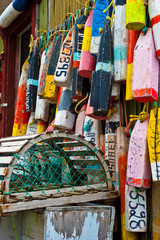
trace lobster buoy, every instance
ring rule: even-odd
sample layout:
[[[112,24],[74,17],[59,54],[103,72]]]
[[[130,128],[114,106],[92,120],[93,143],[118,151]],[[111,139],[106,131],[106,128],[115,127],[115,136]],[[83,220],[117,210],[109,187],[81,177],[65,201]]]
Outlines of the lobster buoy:
[[[126,8],[126,0],[118,1],[120,0],[116,1],[115,11],[114,26],[114,49],[113,47],[114,53],[114,80],[117,81],[126,81],[127,66],[127,62],[128,42],[128,31],[126,28],[125,24]]]
[[[72,105],[71,90],[71,86],[69,87],[63,87],[62,91],[58,108],[58,111],[56,113],[55,122],[54,126],[57,128],[59,128],[67,130],[72,130],[74,126],[75,120],[76,115],[70,111],[71,105]]]
[[[47,127],[47,123],[42,121],[38,121],[38,124],[37,133],[41,133],[45,132]]]
[[[36,107],[35,114],[35,119],[40,121],[47,122],[49,117],[49,101],[45,99],[40,98],[37,93]],[[42,54],[41,60],[41,64],[39,72],[39,82],[41,77],[41,76],[45,60],[46,55],[45,54],[45,50]]]
[[[22,72],[20,78],[18,90],[16,107],[14,119],[14,123],[12,132],[12,136],[25,135],[27,130],[27,126],[30,114],[29,112],[26,112],[26,96],[27,80],[28,70],[29,64],[27,59],[23,65],[22,70]]]
[[[139,30],[143,29],[144,26],[145,28],[146,20],[146,6],[144,4],[144,0],[140,0],[134,1],[136,0],[127,0],[126,5],[126,28],[129,30]]]
[[[56,41],[55,45],[54,46],[50,60],[50,65],[49,63],[48,71],[45,84],[44,95],[43,97],[53,103],[56,102],[57,98],[58,90],[54,81],[54,75],[56,68],[59,57],[60,50],[63,40],[63,35],[61,34]]]
[[[132,86],[132,80],[133,68],[133,64],[134,50],[136,43],[140,33],[140,31],[129,30],[128,33],[128,49],[127,66],[127,70],[126,87],[126,100],[131,100],[133,99]]]
[[[84,86],[87,79],[85,79],[81,76],[79,75],[78,70],[79,72],[79,67],[81,55],[82,47],[84,32],[84,27],[87,20],[87,16],[86,15],[82,15],[77,21],[75,27],[75,38],[74,47],[73,64],[73,72],[72,89],[72,99],[83,99],[86,94],[85,86]]]
[[[91,39],[92,25],[93,13],[93,9],[90,13],[85,25],[83,41],[82,48],[80,63],[79,68],[79,75],[86,78],[92,78],[92,73],[95,69],[96,62],[96,58],[91,55],[90,50]]]
[[[31,112],[30,117],[28,123],[27,130],[26,134],[28,135],[29,134],[33,134],[37,133],[38,126],[38,122],[35,118],[35,112]]]
[[[102,33],[101,38],[98,57],[97,60],[95,73],[94,71],[93,75],[91,89],[91,98],[90,103],[94,108],[94,115],[103,116],[107,116],[109,110],[110,104],[112,86],[113,78],[113,67],[112,62],[113,58],[112,49],[113,51],[112,44],[110,24],[110,23],[109,19],[105,19]]]
[[[62,45],[59,58],[56,69],[55,73],[54,80],[57,86],[69,87],[71,83],[72,79],[72,74],[73,66],[72,61],[73,63],[73,54],[74,44],[75,34],[75,30],[73,27],[73,29],[69,31]]]
[[[135,187],[144,188],[150,188],[151,178],[151,172],[149,158],[148,146],[147,137],[148,122],[149,118],[147,117],[141,124],[140,120],[137,120],[137,121],[132,132],[130,139],[128,155],[127,166],[127,176],[126,180],[128,185]]]
[[[46,50],[47,54],[46,52],[45,62],[43,66],[43,68],[40,80],[39,79],[38,92],[38,96],[43,97],[44,93],[46,78],[47,74],[50,61],[50,60],[54,46],[56,42],[55,38],[53,38],[49,43],[48,48]]]
[[[158,90],[158,83],[159,69],[158,60],[156,57],[156,52],[154,43],[153,39],[152,30],[150,29],[149,28],[145,36],[143,32],[140,35],[138,40],[134,51],[133,72],[132,87],[133,95],[134,99],[140,102],[152,102],[157,100]]]
[[[159,60],[160,58],[160,1],[158,0],[149,0],[148,3],[149,10],[149,14],[151,22],[151,24],[153,31],[154,40],[156,48],[156,53]]]
[[[35,111],[36,105],[37,91],[38,85],[39,73],[40,63],[40,59],[38,45],[38,40],[36,40],[36,44],[33,50],[30,63],[29,65],[28,74],[27,83],[26,100],[26,111],[33,112]]]
[[[82,109],[81,107],[81,111],[78,115],[76,120],[75,129],[75,134],[85,135],[84,134],[84,124],[86,113],[85,115],[86,109],[86,105],[83,105]]]
[[[110,2],[110,0],[97,0],[95,5],[93,14],[92,29],[91,42],[91,46],[90,51],[92,55],[96,57],[98,55],[99,47],[101,36],[99,29],[103,28],[104,21],[108,14],[108,12],[109,11],[109,15],[111,18],[112,12],[112,6],[108,11],[102,12],[109,6]]]

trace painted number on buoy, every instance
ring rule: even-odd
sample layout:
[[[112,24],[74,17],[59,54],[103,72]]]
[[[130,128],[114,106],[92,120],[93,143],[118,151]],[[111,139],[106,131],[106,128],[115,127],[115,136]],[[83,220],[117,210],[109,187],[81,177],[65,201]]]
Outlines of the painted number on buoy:
[[[62,78],[67,76],[67,73],[69,65],[71,59],[72,51],[73,51],[72,48],[71,42],[72,38],[71,36],[64,42],[63,46],[59,60],[57,68],[55,75],[57,77],[62,77]]]

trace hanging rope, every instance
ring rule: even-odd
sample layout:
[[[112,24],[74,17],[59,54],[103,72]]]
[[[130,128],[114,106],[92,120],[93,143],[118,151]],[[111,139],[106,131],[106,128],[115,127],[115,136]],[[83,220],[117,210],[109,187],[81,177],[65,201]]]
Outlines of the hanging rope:
[[[78,106],[88,98],[88,92],[86,96],[86,97],[79,102],[75,107],[75,111],[77,114],[85,110],[85,109],[79,111],[77,110]]]
[[[144,106],[143,111],[138,115],[130,115],[130,121],[139,120],[140,120],[141,124],[144,120],[145,122],[146,117],[147,119],[149,107],[149,103],[145,103]]]
[[[30,39],[29,50],[30,48],[29,53],[28,60],[29,64],[31,59],[31,54],[33,50],[34,46],[34,38],[32,34],[31,33]]]

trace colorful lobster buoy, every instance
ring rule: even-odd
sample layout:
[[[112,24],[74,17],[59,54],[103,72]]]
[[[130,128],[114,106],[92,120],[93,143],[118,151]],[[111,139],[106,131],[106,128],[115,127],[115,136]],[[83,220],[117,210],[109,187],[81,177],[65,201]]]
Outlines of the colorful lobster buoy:
[[[117,81],[126,81],[127,66],[127,62],[128,42],[128,31],[126,28],[125,24],[126,8],[126,0],[121,0],[123,1],[117,0],[119,1],[116,1],[115,11],[114,26],[114,49],[113,47],[114,53],[114,80]]]
[[[75,134],[85,135],[84,134],[84,124],[85,118],[86,114],[85,116],[86,109],[86,105],[84,105],[81,109],[81,111],[78,115],[76,120],[75,129]]]
[[[96,61],[95,57],[92,56],[90,52],[91,36],[92,28],[93,10],[90,13],[85,25],[83,41],[82,48],[80,63],[79,68],[79,75],[85,78],[92,78],[92,73],[95,69]]]
[[[98,56],[99,47],[100,43],[101,35],[99,31],[99,29],[103,28],[104,21],[108,14],[108,11],[109,11],[109,15],[111,18],[112,11],[112,7],[108,9],[110,10],[104,12],[103,12],[109,5],[110,4],[110,0],[97,0],[95,5],[93,14],[92,29],[91,42],[91,46],[90,50],[91,54],[95,56],[95,58],[97,54]]]
[[[27,82],[28,70],[29,64],[27,59],[23,65],[22,70],[22,71],[19,83],[17,98],[16,108],[15,112],[14,123],[12,132],[12,136],[25,135],[27,130],[27,126],[30,114],[29,112],[26,112],[26,94]]]
[[[50,61],[50,60],[52,53],[55,44],[56,42],[54,37],[49,43],[48,48],[46,50],[47,54],[46,52],[45,62],[43,66],[43,68],[41,76],[38,87],[38,96],[43,97],[44,93],[46,78],[47,74]]]
[[[28,135],[29,134],[33,134],[37,133],[38,126],[38,122],[35,118],[35,112],[31,112],[30,117],[28,123],[27,130],[26,134]]]
[[[36,106],[35,115],[35,119],[40,121],[47,122],[49,117],[49,101],[45,99],[41,99],[38,95],[38,92],[37,94]],[[41,76],[45,60],[46,55],[45,54],[45,50],[42,54],[41,60],[41,64],[39,72],[39,82],[41,77]]]
[[[56,68],[59,57],[60,49],[63,42],[63,35],[61,34],[62,35],[58,36],[55,44],[52,53],[50,60],[50,65],[49,63],[48,71],[45,84],[44,95],[43,97],[53,103],[57,100],[58,89],[54,81],[54,75]]]
[[[129,30],[128,33],[128,49],[127,66],[127,70],[126,87],[126,100],[131,100],[133,99],[132,86],[132,82],[133,66],[134,49],[135,48],[138,37],[139,37],[140,31]]]
[[[127,184],[134,187],[145,188],[150,188],[151,176],[151,172],[149,158],[148,145],[147,138],[148,118],[148,117],[141,123],[139,119],[137,121],[132,132],[130,139],[128,155],[127,168],[127,176],[126,180]]]
[[[57,113],[56,114],[54,126],[58,128],[60,128],[68,130],[72,130],[74,126],[75,120],[75,114],[70,111],[71,106],[72,104],[71,91],[71,86],[69,87],[63,87],[63,88],[59,104]]]
[[[140,102],[152,102],[157,100],[158,88],[158,78],[159,74],[158,61],[156,57],[156,54],[155,47],[153,39],[152,30],[150,29],[149,28],[145,36],[143,32],[140,35],[138,40],[134,51],[133,72],[132,87],[133,95],[134,99]]]
[[[72,70],[73,64],[72,66],[73,56],[74,43],[75,35],[75,29],[73,28],[74,29],[70,30],[65,39],[61,48],[60,54],[56,69],[55,73],[54,80],[57,86],[69,87],[71,83],[72,79]]]
[[[79,75],[78,70],[79,72],[79,67],[81,55],[82,47],[84,32],[84,26],[87,20],[87,16],[86,15],[82,15],[77,21],[75,27],[75,38],[74,47],[73,64],[73,72],[72,89],[72,99],[82,99],[86,94],[86,90],[85,92],[84,86],[86,79],[85,79]]]
[[[154,40],[156,49],[156,53],[159,60],[160,58],[160,4],[159,0],[149,0],[148,2],[149,12],[151,23],[151,27],[152,25]]]
[[[37,133],[41,133],[45,132],[45,131],[47,127],[47,123],[46,122],[38,121]]]
[[[39,73],[40,63],[40,59],[38,45],[38,40],[36,40],[36,43],[32,53],[31,60],[29,65],[28,74],[27,84],[26,99],[26,110],[30,112],[34,112],[36,107],[37,90],[38,86]]]
[[[108,113],[110,105],[111,94],[113,78],[113,74],[112,67],[113,69],[112,60],[112,45],[111,34],[110,23],[109,19],[105,19],[100,43],[99,52],[97,60],[96,69],[93,75],[91,89],[91,98],[90,103],[94,108],[94,115],[102,116],[106,116]]]
[[[132,240],[138,240],[138,236],[137,233],[129,232],[126,230],[125,211],[126,208],[125,203],[125,190],[126,178],[127,160],[128,149],[129,141],[129,137],[128,139],[124,131],[124,127],[118,127],[117,130],[117,147],[118,163],[119,181],[120,197],[121,215],[121,224],[122,240],[127,240],[125,239]]]
[[[126,5],[126,28],[129,30],[139,30],[143,29],[144,26],[145,28],[146,20],[146,6],[144,4],[144,0],[140,0],[134,1],[136,0],[127,0]]]
[[[152,180],[155,181],[160,181],[160,133],[159,135],[160,127],[160,108],[157,109],[159,110],[153,109],[151,110],[150,114],[149,127],[148,125],[147,135],[149,151],[150,160],[152,176]]]

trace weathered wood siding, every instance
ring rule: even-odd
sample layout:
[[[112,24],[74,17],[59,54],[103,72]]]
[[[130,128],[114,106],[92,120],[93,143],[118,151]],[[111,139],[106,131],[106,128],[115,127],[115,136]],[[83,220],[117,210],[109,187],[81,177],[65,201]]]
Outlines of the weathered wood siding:
[[[82,9],[80,8],[84,7],[75,0],[50,0],[50,27],[48,28],[52,29],[58,25],[61,24],[64,19],[65,15],[69,12],[72,13],[76,13],[77,8],[78,9]],[[80,0],[81,3],[83,3],[86,1],[84,0]]]

